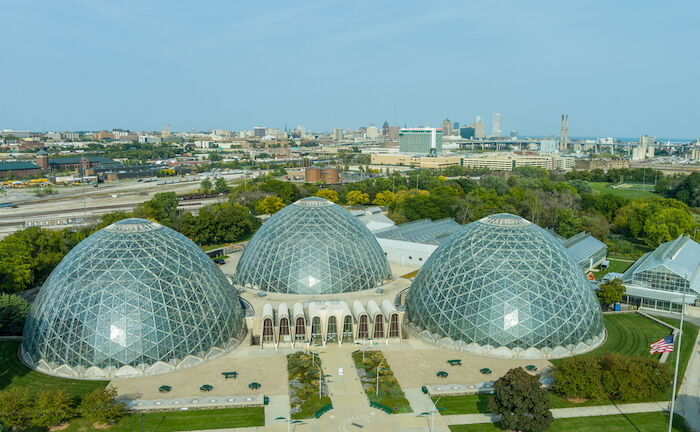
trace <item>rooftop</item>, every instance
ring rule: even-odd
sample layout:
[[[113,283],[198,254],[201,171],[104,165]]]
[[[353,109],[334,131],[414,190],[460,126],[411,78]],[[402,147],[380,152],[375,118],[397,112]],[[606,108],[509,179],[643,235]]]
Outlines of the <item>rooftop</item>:
[[[398,226],[393,226],[380,229],[374,232],[376,237],[381,238],[407,241],[417,243],[421,243],[438,245],[451,235],[459,230],[462,226],[451,218],[447,218],[434,221],[428,219],[424,219],[406,223]]]

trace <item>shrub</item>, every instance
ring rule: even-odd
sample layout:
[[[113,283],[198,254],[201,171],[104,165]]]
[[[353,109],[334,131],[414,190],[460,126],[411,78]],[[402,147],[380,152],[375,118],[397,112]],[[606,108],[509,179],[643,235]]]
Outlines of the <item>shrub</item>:
[[[28,416],[31,403],[28,392],[26,390],[16,387],[9,390],[0,392],[0,421],[6,426],[12,427],[25,425]]]
[[[597,399],[606,395],[601,382],[601,370],[596,358],[592,357],[573,357],[564,360],[562,363],[554,367],[553,373],[554,383],[554,391],[568,398],[574,398]]]
[[[126,410],[125,405],[116,399],[117,391],[112,387],[109,387],[101,389],[97,389],[90,393],[84,396],[81,402],[79,410],[81,415],[92,422],[106,424],[115,422],[125,414]]]
[[[610,398],[622,401],[629,401],[639,399],[653,398],[668,388],[671,376],[669,367],[653,358],[637,357],[633,358],[613,353],[605,353],[600,358],[599,362],[602,371],[601,381],[606,392]]]
[[[49,390],[38,393],[37,397],[34,404],[33,414],[31,423],[35,426],[44,427],[48,427],[57,425],[71,419],[74,415],[75,411],[73,407],[73,400],[71,396],[63,390]]]

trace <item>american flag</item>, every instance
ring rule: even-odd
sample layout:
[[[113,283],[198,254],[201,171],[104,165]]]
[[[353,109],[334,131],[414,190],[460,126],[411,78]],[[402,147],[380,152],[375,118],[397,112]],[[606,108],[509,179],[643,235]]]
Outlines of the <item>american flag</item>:
[[[671,352],[673,351],[674,337],[673,333],[670,335],[665,337],[651,344],[651,348],[650,353],[654,353]]]

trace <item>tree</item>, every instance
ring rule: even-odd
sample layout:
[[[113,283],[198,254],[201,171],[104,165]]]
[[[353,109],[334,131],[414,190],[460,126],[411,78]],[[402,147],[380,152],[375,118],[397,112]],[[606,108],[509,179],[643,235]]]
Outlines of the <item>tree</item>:
[[[621,302],[626,290],[622,280],[618,278],[615,278],[611,281],[602,283],[596,293],[600,302],[607,305]]]
[[[351,191],[347,193],[346,198],[347,203],[350,205],[366,204],[369,203],[369,196],[367,193],[363,193],[359,191]]]
[[[497,195],[502,196],[507,194],[509,188],[507,182],[502,178],[494,175],[490,175],[485,177],[481,181],[481,186],[487,190],[491,190],[495,191]]]
[[[501,424],[503,428],[516,431],[527,432],[537,432],[547,430],[551,424],[553,419],[550,409],[550,403],[546,389],[542,388],[539,379],[539,375],[531,375],[521,368],[513,368],[494,383],[494,395],[489,401],[489,408],[493,413],[501,415]]]
[[[261,201],[256,204],[256,211],[260,214],[274,214],[286,206],[284,202],[281,198],[271,195],[266,197]]]
[[[91,233],[95,232],[120,220],[127,219],[133,215],[122,211],[117,211],[115,212],[109,213],[102,215],[100,219],[100,223],[93,229]]]
[[[30,307],[28,303],[20,296],[12,294],[4,294],[0,294],[0,335],[21,335],[25,321],[29,313]]]
[[[595,357],[583,356],[575,356],[564,360],[559,364],[555,365],[553,369],[554,387],[554,391],[565,397],[570,398],[599,399],[604,396],[605,392],[601,382],[601,374],[600,365]]]
[[[204,193],[209,193],[211,192],[212,184],[208,177],[206,177],[201,181],[200,186],[200,190]]]
[[[31,405],[30,397],[27,391],[19,387],[12,387],[10,390],[0,391],[0,421],[6,426],[12,427],[25,425]]]
[[[298,187],[292,183],[273,179],[271,179],[260,185],[260,190],[277,196],[283,200],[286,205],[296,201],[301,198],[301,193]]]
[[[315,196],[323,198],[334,203],[338,203],[339,201],[338,193],[334,190],[330,189],[320,189],[315,195]]]
[[[117,392],[115,388],[109,387],[96,389],[83,397],[79,407],[80,414],[91,422],[106,424],[112,423],[122,417],[126,412],[126,408],[123,402],[116,400]]]
[[[230,187],[228,185],[226,181],[223,177],[218,177],[215,182],[215,184],[214,189],[216,193],[226,193],[230,191]]]
[[[644,232],[646,236],[646,243],[652,247],[657,247],[662,243],[670,241],[675,239],[682,234],[686,234],[690,233],[694,225],[692,216],[688,210],[665,207],[659,211],[655,212],[648,217],[644,223]]]
[[[45,427],[55,426],[68,420],[74,416],[75,412],[73,405],[73,399],[65,390],[46,390],[38,393],[34,403],[32,420],[31,422],[34,426]]]
[[[387,206],[392,202],[393,202],[396,197],[394,193],[388,190],[385,190],[385,191],[377,193],[373,202],[375,205],[382,206]]]
[[[572,209],[558,208],[556,210],[557,230],[556,228],[557,233],[566,238],[571,237],[581,231],[581,219],[576,215]]]

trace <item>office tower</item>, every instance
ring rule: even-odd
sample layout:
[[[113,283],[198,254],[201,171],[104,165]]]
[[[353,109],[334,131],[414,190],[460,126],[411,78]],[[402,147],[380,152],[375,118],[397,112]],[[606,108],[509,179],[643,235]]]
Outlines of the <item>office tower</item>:
[[[494,113],[493,116],[492,132],[492,136],[499,137],[501,136],[501,129],[502,115],[499,113]]]
[[[405,153],[439,155],[442,151],[442,144],[443,132],[441,129],[429,128],[408,128],[400,130],[399,137],[399,151]]]
[[[444,136],[448,136],[452,134],[452,124],[448,117],[442,123],[442,128],[443,134]]]
[[[389,125],[387,121],[385,121],[382,128],[382,136],[388,137],[389,135],[390,126]]]
[[[476,116],[475,121],[470,125],[474,130],[474,138],[483,138],[485,135],[485,126],[483,121],[481,117],[480,116]]]

